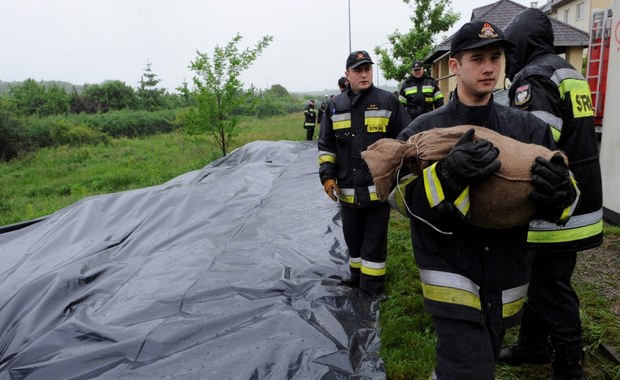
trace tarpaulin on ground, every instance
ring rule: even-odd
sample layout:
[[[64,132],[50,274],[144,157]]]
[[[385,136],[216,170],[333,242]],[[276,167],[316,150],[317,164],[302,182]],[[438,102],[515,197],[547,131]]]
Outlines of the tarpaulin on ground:
[[[184,174],[160,186],[86,198],[30,225],[4,229],[0,241],[0,379],[83,379],[87,378],[152,379],[385,379],[384,366],[378,354],[378,302],[338,283],[349,271],[338,206],[325,195],[317,176],[317,144],[310,142],[260,142],[250,143],[202,169]]]

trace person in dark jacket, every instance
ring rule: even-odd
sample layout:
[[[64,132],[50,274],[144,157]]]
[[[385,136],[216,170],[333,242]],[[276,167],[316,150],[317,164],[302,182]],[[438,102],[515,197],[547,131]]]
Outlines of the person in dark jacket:
[[[318,110],[317,118],[317,122],[320,126],[320,124],[325,113],[326,107],[326,102],[321,102],[320,106]]]
[[[473,141],[473,128],[457,142],[446,158],[428,167],[418,176],[411,174],[402,176],[392,194],[401,194],[400,204],[406,204],[410,220],[413,251],[420,274],[425,310],[430,313],[437,337],[436,352],[436,365],[432,375],[433,379],[491,380],[495,378],[496,363],[506,329],[518,323],[526,295],[532,254],[525,252],[528,224],[502,229],[481,228],[468,223],[468,213],[469,187],[488,177],[503,165],[497,159],[498,149],[485,139]],[[457,79],[457,86],[449,104],[420,116],[410,123],[397,138],[404,141],[415,134],[426,130],[463,125],[482,126],[525,143],[539,144],[554,150],[555,144],[546,123],[529,113],[494,103],[492,94],[501,69],[503,48],[514,45],[503,37],[502,31],[490,22],[476,20],[466,24],[454,34],[451,44],[449,66]],[[577,191],[566,166],[538,158],[532,167],[534,189],[530,197],[539,203],[540,213],[548,220],[560,223],[566,222],[577,200]]]
[[[440,107],[444,104],[444,97],[438,86],[437,80],[425,74],[423,64],[419,61],[415,61],[412,66],[411,75],[403,84],[399,93],[399,100],[405,107],[412,121],[420,115],[431,111]]]
[[[578,182],[581,193],[581,200],[569,223],[561,227],[542,221],[535,221],[530,224],[528,243],[537,253],[533,267],[533,271],[517,344],[502,351],[499,361],[511,364],[549,362],[553,349],[552,379],[585,379],[582,364],[583,357],[578,297],[571,285],[571,277],[575,267],[577,252],[596,247],[602,243],[602,184],[597,142],[595,132],[590,90],[587,82],[580,72],[563,59],[555,54],[552,24],[548,17],[538,9],[528,8],[515,15],[505,29],[506,36],[518,45],[507,51],[506,73],[511,82],[509,93],[510,105],[530,112],[544,121],[550,126],[558,148],[565,152],[569,160],[569,167]]]
[[[366,164],[363,160],[361,154],[369,145],[382,138],[395,138],[407,124],[409,120],[403,107],[391,93],[375,87],[373,83],[372,61],[367,51],[353,51],[346,60],[346,74],[349,84],[345,91],[329,100],[321,124],[318,142],[320,179],[328,196],[341,204],[342,227],[349,254],[350,277],[342,279],[344,284],[358,287],[366,293],[374,296],[382,294],[387,253],[387,235],[390,210],[389,204],[379,200],[372,177]]]
[[[349,79],[348,81],[347,77],[340,77],[338,81],[338,86],[341,93],[347,90],[347,89],[349,85]]]
[[[304,111],[304,127],[306,130],[306,140],[311,141],[313,140],[314,132],[316,124],[316,117],[315,102],[312,98],[308,103]]]

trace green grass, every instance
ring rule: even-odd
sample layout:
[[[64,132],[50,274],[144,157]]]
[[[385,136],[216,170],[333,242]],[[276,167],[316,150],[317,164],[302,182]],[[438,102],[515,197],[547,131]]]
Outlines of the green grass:
[[[108,144],[45,148],[15,160],[0,163],[0,226],[37,218],[54,212],[87,196],[128,190],[161,184],[179,175],[202,167],[221,156],[221,152],[204,137],[188,136],[178,132],[133,139],[126,138],[114,139]],[[302,127],[303,114],[299,113],[260,121],[249,119],[243,120],[239,126],[240,135],[233,141],[232,149],[256,140],[305,140],[305,131]]]
[[[47,148],[9,162],[0,163],[0,226],[33,219],[50,214],[87,196],[121,191],[161,184],[181,174],[201,168],[221,155],[218,149],[204,137],[190,137],[177,132],[136,139],[114,139],[107,145]],[[412,253],[408,220],[394,211],[390,223],[386,291],[388,298],[381,303],[380,315],[382,354],[389,380],[427,379],[433,367],[435,338],[429,315],[423,311],[420,281]],[[615,367],[597,350],[600,341],[620,347],[620,328],[617,318],[609,310],[609,303],[601,294],[597,287],[587,283],[577,283],[576,287],[582,303],[582,317],[588,356],[586,361],[589,379],[620,379],[620,368]],[[240,134],[234,141],[232,149],[257,140],[289,140],[300,141],[305,139],[305,131],[302,127],[303,117],[300,113],[260,120],[244,119],[239,127]],[[549,366],[525,366],[513,368],[499,366],[497,379],[531,380],[548,378]],[[606,226],[605,235],[620,238],[620,227]],[[507,344],[516,340],[516,329],[511,329],[507,337]]]

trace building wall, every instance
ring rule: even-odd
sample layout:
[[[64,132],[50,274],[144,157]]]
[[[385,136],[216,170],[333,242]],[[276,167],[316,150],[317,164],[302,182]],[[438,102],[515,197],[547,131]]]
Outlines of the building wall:
[[[591,0],[576,0],[568,3],[557,8],[555,14],[555,18],[560,21],[562,21],[570,25],[578,28],[589,33],[591,12]],[[582,9],[579,15],[578,9]]]
[[[612,3],[612,0],[573,0],[557,8],[552,12],[548,14],[548,16],[567,23],[584,31],[589,32],[591,25],[591,17],[593,9],[605,9],[611,7]],[[577,9],[580,4],[583,4],[583,14],[581,18],[577,18]],[[566,19],[566,12],[568,12],[568,19]]]

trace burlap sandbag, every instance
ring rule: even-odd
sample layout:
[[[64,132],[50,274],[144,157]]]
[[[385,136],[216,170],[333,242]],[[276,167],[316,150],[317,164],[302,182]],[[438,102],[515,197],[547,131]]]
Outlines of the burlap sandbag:
[[[538,155],[550,161],[554,156],[561,156],[564,163],[568,163],[567,157],[560,151],[552,151],[540,145],[523,143],[483,127],[463,125],[454,127],[433,129],[411,136],[407,142],[385,138],[369,146],[361,155],[369,168],[376,186],[378,195],[381,200],[386,200],[398,171],[403,165],[407,165],[414,174],[420,174],[422,170],[437,161],[445,158],[455,144],[465,132],[471,128],[475,129],[474,140],[486,139],[499,149],[498,159],[502,164],[500,169],[491,176],[478,184],[470,186],[470,209],[467,221],[474,225],[486,228],[501,229],[526,224],[535,216],[536,207],[529,197],[533,189],[531,182],[531,166]]]

